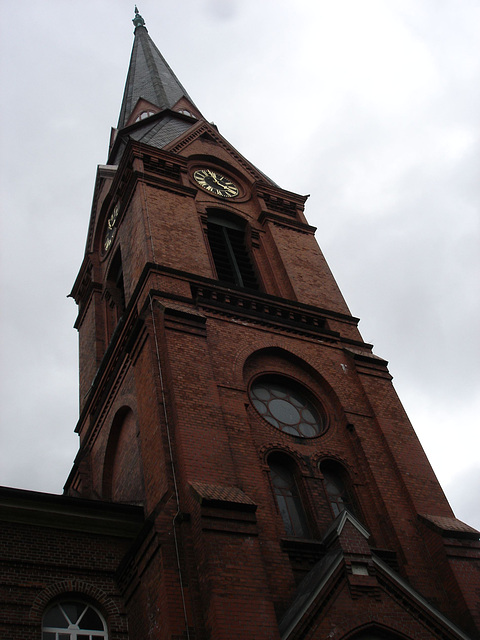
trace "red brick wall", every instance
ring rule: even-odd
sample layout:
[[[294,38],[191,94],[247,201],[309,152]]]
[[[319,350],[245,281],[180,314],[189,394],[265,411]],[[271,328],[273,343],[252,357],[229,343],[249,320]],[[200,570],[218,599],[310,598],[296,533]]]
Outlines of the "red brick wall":
[[[310,230],[297,210],[296,218],[265,211],[266,204],[253,189],[255,171],[225,148],[198,139],[182,149],[180,180],[169,185],[144,177],[132,183],[111,255],[99,261],[97,280],[102,286],[114,251],[121,247],[127,304],[136,290],[138,295],[111,346],[111,356],[93,390],[81,422],[82,454],[90,463],[94,496],[109,492],[115,500],[136,498],[143,480],[146,513],[154,531],[138,548],[132,565],[125,573],[126,604],[132,621],[131,639],[143,638],[153,625],[159,638],[181,637],[185,630],[184,606],[199,638],[275,638],[278,634],[275,615],[286,610],[294,594],[296,573],[294,554],[301,554],[300,544],[287,540],[270,481],[268,455],[280,451],[292,460],[309,524],[312,554],[333,519],[319,465],[324,460],[336,460],[351,480],[371,546],[395,552],[400,572],[419,592],[446,612],[448,604],[416,517],[421,512],[451,516],[450,509],[393,388],[385,362],[371,356],[369,345],[362,345],[359,332]],[[259,305],[270,294],[325,310],[328,328],[338,333],[304,330],[299,320],[295,327],[281,322],[281,314],[251,317],[241,305],[212,299],[212,304],[191,300],[190,280],[214,279],[214,270],[203,227],[207,210],[213,206],[242,217],[250,224],[252,251],[264,290],[259,295]],[[297,439],[270,426],[253,408],[247,391],[254,377],[264,373],[283,375],[306,387],[323,407],[328,419],[328,429],[316,439]],[[393,598],[369,598],[348,618],[353,596],[346,588],[339,589],[338,598],[313,620],[312,638],[339,637],[373,621],[420,639],[431,637]],[[195,163],[215,154],[243,186],[244,195],[235,202],[223,202],[195,189],[186,158]],[[243,505],[206,505],[191,492],[195,482],[239,489],[256,507],[254,515]],[[92,378],[92,343],[101,339],[101,308],[98,304],[80,326],[82,381]],[[124,407],[130,407],[128,424],[115,435],[115,414]],[[136,287],[147,261],[158,263],[139,291]]]

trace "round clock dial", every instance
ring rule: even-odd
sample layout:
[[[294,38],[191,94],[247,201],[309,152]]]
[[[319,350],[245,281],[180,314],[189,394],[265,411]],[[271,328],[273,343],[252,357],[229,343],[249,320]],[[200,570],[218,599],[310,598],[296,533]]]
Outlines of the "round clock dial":
[[[103,247],[105,252],[107,252],[112,244],[116,233],[116,223],[118,216],[121,204],[117,203],[113,211],[107,221],[107,226],[104,237],[104,242]]]
[[[236,197],[239,193],[239,188],[231,179],[212,169],[203,168],[195,170],[193,177],[198,184],[207,191],[215,195],[228,198]]]

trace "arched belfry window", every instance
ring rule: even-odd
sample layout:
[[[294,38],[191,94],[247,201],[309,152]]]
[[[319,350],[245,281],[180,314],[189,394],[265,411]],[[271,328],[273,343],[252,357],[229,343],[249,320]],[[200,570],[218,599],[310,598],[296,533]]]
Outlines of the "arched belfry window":
[[[217,274],[219,280],[228,284],[253,289],[259,288],[257,279],[245,241],[245,226],[239,221],[216,214],[209,214],[207,221],[207,231],[208,239]]]
[[[47,610],[43,618],[42,629],[42,640],[104,640],[108,638],[107,628],[105,622],[98,611],[92,606],[83,602],[74,600],[58,602]]]
[[[333,513],[335,517],[342,511],[347,509],[354,515],[358,517],[358,510],[350,480],[346,472],[341,465],[334,461],[330,460],[325,460],[320,465],[320,469],[324,479],[325,490]]]
[[[304,538],[309,536],[307,521],[296,479],[295,468],[293,463],[287,456],[277,455],[273,455],[269,457],[268,462],[272,484],[279,511],[282,518],[287,536],[302,537]]]

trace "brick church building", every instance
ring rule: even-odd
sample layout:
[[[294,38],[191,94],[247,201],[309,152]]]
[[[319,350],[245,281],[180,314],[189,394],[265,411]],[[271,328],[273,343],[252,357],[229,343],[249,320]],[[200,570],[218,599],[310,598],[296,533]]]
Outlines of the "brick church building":
[[[305,197],[283,190],[233,148],[203,116],[151,40],[141,16],[136,11],[133,49],[117,128],[112,133],[107,164],[98,166],[84,259],[71,294],[78,306],[80,385],[79,450],[62,496],[0,488],[0,637],[4,640],[380,640],[465,640],[480,637],[480,533],[455,518],[393,388],[387,365],[364,341],[319,248],[304,213]]]

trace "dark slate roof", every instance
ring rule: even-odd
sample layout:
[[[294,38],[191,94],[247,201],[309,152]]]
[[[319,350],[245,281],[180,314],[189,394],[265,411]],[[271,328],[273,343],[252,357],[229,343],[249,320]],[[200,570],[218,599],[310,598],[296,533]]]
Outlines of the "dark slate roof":
[[[175,112],[167,111],[163,111],[160,117],[154,116],[145,120],[130,126],[122,132],[120,132],[117,140],[109,158],[109,164],[113,164],[118,165],[124,152],[126,145],[130,139],[161,149],[180,136],[188,131],[195,123],[195,121],[177,116]]]
[[[138,141],[161,149],[192,127],[192,122],[181,120],[172,115],[149,125],[129,133],[130,137]]]
[[[135,37],[118,124],[119,130],[125,126],[138,100],[142,98],[162,109],[173,107],[181,97],[185,97],[193,104],[193,102],[153,42],[144,26],[137,26],[135,30]]]

